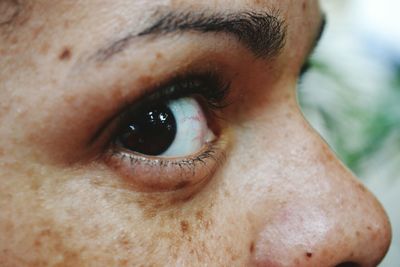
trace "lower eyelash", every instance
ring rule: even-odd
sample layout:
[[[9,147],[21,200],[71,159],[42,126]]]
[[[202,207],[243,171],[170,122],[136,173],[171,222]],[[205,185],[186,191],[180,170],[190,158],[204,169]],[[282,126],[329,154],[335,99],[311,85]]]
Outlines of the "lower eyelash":
[[[218,165],[222,165],[225,155],[222,159],[216,156],[216,149],[215,145],[211,143],[211,145],[204,151],[200,154],[191,158],[188,158],[180,160],[173,160],[166,158],[149,159],[144,156],[140,156],[136,155],[131,152],[126,153],[113,149],[112,156],[118,158],[122,161],[127,158],[132,166],[137,166],[140,164],[145,164],[150,167],[160,167],[164,168],[168,167],[173,166],[180,168],[182,172],[186,169],[192,171],[192,176],[196,175],[195,171],[198,164],[206,165],[205,160],[212,159]]]
[[[181,189],[185,187],[197,185],[208,180],[225,160],[226,142],[222,140],[218,140],[207,144],[203,151],[197,155],[183,159],[151,158],[130,152],[125,152],[118,147],[111,148],[109,154],[106,159],[111,167],[121,174],[124,179],[138,191],[171,191]]]
[[[132,186],[137,191],[147,192],[160,191],[172,191],[195,185],[201,184],[210,178],[225,160],[225,154],[228,143],[228,134],[221,130],[221,125],[215,120],[220,119],[218,109],[227,107],[226,100],[231,86],[217,74],[210,72],[200,74],[186,75],[175,79],[144,97],[135,104],[128,105],[113,122],[108,135],[109,142],[101,159],[118,174],[128,186]],[[218,137],[215,141],[206,143],[198,154],[179,158],[170,158],[142,155],[117,145],[117,138],[122,129],[128,125],[136,114],[150,105],[162,102],[178,99],[184,97],[194,97],[204,103],[204,110],[208,125]]]

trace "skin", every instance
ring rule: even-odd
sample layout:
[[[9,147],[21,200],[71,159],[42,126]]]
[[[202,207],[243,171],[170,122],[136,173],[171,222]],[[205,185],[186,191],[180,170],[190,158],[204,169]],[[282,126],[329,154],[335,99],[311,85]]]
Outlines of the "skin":
[[[315,0],[159,1],[66,1],[37,0],[21,2],[22,7],[16,8],[10,0],[7,10],[8,22],[1,22],[0,41],[0,266],[285,266],[335,266],[350,262],[363,266],[376,266],[386,253],[390,242],[391,231],[385,212],[375,198],[340,162],[302,116],[296,98],[296,88],[299,70],[311,48],[321,20],[319,5]],[[98,144],[88,147],[87,142],[105,119],[117,113],[123,103],[136,100],[144,89],[159,83],[173,72],[210,66],[231,80],[231,105],[220,112],[226,118],[221,131],[226,139],[225,158],[207,180],[200,183],[189,182],[173,190],[147,190],[132,184],[116,166],[110,168],[110,161],[97,160],[103,153]],[[279,10],[287,25],[287,40],[283,51],[274,59],[257,58],[237,40],[226,35],[189,33],[136,43],[106,62],[87,61],[88,56],[120,32],[143,27],[150,10],[161,6],[171,9],[252,10],[256,11]]]

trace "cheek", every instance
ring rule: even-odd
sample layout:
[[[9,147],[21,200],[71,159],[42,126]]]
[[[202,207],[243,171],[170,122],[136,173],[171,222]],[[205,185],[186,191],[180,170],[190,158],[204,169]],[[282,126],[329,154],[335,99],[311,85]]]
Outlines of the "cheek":
[[[6,264],[22,259],[30,266],[35,266],[38,261],[44,265],[81,266],[90,262],[108,266],[134,266],[145,265],[160,266],[160,260],[167,266],[176,266],[179,261],[185,266],[206,264],[207,261],[214,262],[225,257],[238,259],[241,255],[235,244],[234,234],[241,226],[233,216],[229,218],[229,227],[226,227],[226,209],[233,209],[229,204],[225,207],[221,205],[224,194],[219,192],[221,185],[214,180],[195,196],[170,197],[164,194],[149,194],[145,197],[119,186],[115,183],[102,181],[106,176],[104,172],[83,170],[69,171],[62,170],[44,171],[35,170],[24,177],[9,174],[14,178],[9,187],[5,187],[5,177],[1,175],[0,192],[0,233],[9,243],[0,242],[0,251],[6,251],[4,255],[0,253],[0,261]],[[36,185],[27,181],[37,180]]]

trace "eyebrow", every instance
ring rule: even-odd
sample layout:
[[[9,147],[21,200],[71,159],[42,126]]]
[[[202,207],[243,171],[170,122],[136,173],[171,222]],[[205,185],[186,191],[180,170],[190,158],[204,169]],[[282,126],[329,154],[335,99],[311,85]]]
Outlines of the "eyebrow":
[[[270,58],[278,55],[285,45],[286,37],[286,26],[284,21],[280,19],[277,11],[273,14],[265,12],[242,12],[225,14],[219,13],[209,14],[205,12],[187,12],[183,13],[169,12],[162,16],[154,23],[149,27],[137,33],[130,33],[96,52],[94,57],[101,61],[104,61],[127,48],[135,39],[151,35],[161,36],[173,33],[180,33],[190,31],[205,33],[222,33],[229,34],[233,36],[246,47],[257,57]]]

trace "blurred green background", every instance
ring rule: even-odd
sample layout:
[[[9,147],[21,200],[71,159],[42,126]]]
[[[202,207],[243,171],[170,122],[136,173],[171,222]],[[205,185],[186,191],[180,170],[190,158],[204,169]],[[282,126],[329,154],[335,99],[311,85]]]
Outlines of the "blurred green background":
[[[298,93],[299,101],[306,117],[325,139],[336,153],[345,163],[367,186],[381,201],[389,215],[393,229],[393,241],[390,251],[381,266],[388,267],[400,266],[400,214],[398,206],[400,205],[400,18],[390,15],[390,10],[400,10],[400,1],[386,0],[379,1],[373,0],[322,0],[322,5],[327,15],[328,21],[326,31],[317,50],[311,60],[312,69],[300,80]]]

